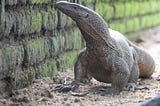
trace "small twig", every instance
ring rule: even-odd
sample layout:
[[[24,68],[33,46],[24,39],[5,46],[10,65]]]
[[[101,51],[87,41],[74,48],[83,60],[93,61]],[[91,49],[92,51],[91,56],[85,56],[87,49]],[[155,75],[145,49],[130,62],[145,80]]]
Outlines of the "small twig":
[[[70,93],[74,96],[84,96],[88,94],[89,92],[90,91],[82,92],[78,92],[70,91]]]

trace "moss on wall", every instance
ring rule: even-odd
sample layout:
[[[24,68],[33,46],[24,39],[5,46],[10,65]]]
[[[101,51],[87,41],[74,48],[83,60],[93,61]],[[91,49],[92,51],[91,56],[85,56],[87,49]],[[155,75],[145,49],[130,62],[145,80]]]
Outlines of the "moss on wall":
[[[42,16],[40,12],[35,13],[33,14],[31,20],[32,18],[31,24],[31,28],[32,32],[40,32],[42,25]]]
[[[57,66],[56,64],[58,63],[54,60],[50,60],[42,64],[37,67],[37,72],[39,77],[51,77],[51,78],[56,75],[57,71],[58,71]]]
[[[156,26],[160,24],[157,19],[153,18],[160,13],[160,7],[159,9],[160,1],[156,0],[142,0],[144,1],[134,0],[130,1],[128,0],[122,1],[124,0],[112,1],[111,0],[105,1],[101,0],[97,2],[96,3],[96,10],[108,23],[111,28],[119,31],[122,33],[128,33],[138,31]],[[155,21],[156,20],[158,21]],[[153,21],[155,22],[152,22]]]
[[[59,57],[58,61],[57,59],[58,63],[58,70],[63,71],[64,71],[68,68],[72,66],[73,66],[73,65],[75,62],[77,58],[78,54],[78,52],[76,51],[72,51],[74,52],[65,53],[63,56]]]

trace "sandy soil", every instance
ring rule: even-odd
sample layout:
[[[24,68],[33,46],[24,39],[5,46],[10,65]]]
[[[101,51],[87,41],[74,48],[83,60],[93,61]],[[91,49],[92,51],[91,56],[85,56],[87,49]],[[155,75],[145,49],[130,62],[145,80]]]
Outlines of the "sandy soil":
[[[33,84],[26,88],[20,89],[16,91],[13,91],[9,96],[9,98],[1,98],[0,101],[0,106],[87,106],[119,106],[135,106],[140,102],[147,100],[154,96],[160,92],[160,55],[159,57],[160,51],[160,28],[156,28],[143,33],[139,33],[141,34],[139,35],[144,34],[148,35],[144,37],[140,37],[140,38],[136,40],[138,46],[143,48],[152,55],[155,60],[156,64],[156,70],[155,72],[150,79],[139,79],[138,83],[138,87],[143,88],[145,89],[137,90],[134,92],[123,91],[120,95],[114,96],[109,95],[105,94],[104,89],[105,88],[111,85],[103,83],[102,83],[92,79],[92,82],[87,85],[80,85],[79,90],[83,92],[84,91],[91,90],[94,92],[91,92],[85,96],[82,97],[72,96],[70,92],[66,93],[60,93],[53,91],[54,87],[64,82],[66,76],[67,80],[69,84],[73,79],[73,69],[66,70],[66,72],[60,72],[52,79],[48,78],[44,78],[36,80],[35,80]]]

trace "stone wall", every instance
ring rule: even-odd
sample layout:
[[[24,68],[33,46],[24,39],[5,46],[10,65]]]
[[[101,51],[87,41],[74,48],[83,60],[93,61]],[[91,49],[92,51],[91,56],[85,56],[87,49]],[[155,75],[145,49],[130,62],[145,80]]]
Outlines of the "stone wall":
[[[36,78],[47,76],[53,77],[57,71],[61,71],[65,70],[73,65],[77,57],[79,50],[83,48],[85,44],[81,37],[81,35],[74,22],[70,18],[59,12],[55,11],[53,5],[57,0],[0,0],[0,82],[5,82],[7,87],[7,85],[13,89],[24,87],[31,83]],[[118,30],[123,33],[131,32],[155,26],[160,25],[160,20],[157,18],[160,17],[160,8],[157,7],[160,5],[160,0],[69,0],[72,2],[80,3],[89,7],[93,9],[102,15],[104,19],[108,22],[110,27],[114,29]]]
[[[108,23],[111,28],[119,31],[122,33],[130,33],[146,29],[160,25],[160,18],[159,20],[160,14],[160,7],[159,9],[160,4],[160,0],[94,0],[86,0],[89,2],[89,1],[93,3],[89,3],[95,5],[95,10],[104,17],[104,18]]]
[[[29,84],[36,78],[47,76],[53,77],[57,71],[62,71],[72,66],[76,59],[79,51],[83,47],[82,41],[79,30],[75,27],[75,23],[71,22],[73,21],[67,17],[59,12],[55,11],[53,6],[56,1],[54,0],[1,0],[0,9],[0,68],[0,80],[6,82],[10,87],[15,89],[27,86]]]

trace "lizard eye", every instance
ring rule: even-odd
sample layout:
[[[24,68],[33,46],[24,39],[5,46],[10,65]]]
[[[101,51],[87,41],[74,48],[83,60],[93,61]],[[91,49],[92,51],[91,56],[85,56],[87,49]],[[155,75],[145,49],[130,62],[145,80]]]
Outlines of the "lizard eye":
[[[89,14],[87,13],[85,16],[85,18],[88,18]]]
[[[77,10],[77,6],[73,6],[74,9]]]

